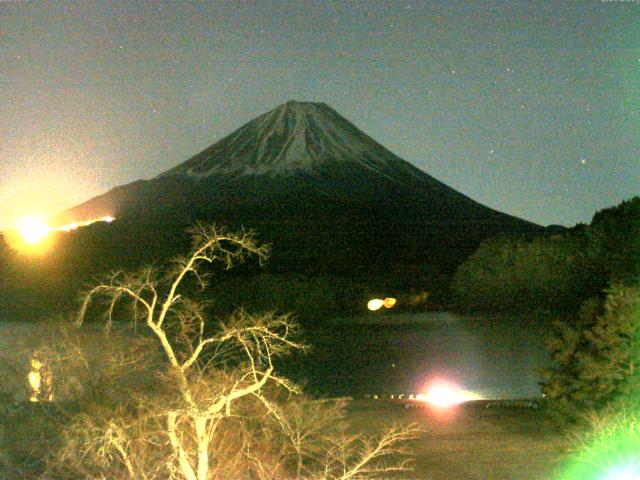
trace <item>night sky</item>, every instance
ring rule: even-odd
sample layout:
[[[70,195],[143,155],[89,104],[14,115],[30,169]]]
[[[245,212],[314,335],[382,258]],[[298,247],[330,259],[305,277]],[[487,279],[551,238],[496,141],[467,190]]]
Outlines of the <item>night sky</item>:
[[[123,1],[0,1],[0,228],[8,227],[17,216],[29,213],[53,214],[114,187],[141,178],[150,178],[181,162],[257,116],[290,99],[326,102],[387,148],[452,187],[486,205],[537,223],[570,225],[589,221],[594,212],[640,193],[640,1],[433,1],[261,1],[251,2]]]

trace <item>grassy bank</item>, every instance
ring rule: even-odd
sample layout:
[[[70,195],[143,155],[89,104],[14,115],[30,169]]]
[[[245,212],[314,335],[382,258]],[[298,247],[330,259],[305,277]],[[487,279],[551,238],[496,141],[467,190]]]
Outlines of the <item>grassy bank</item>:
[[[486,408],[486,403],[468,403],[446,412],[430,409],[406,410],[400,405],[378,400],[355,400],[349,408],[349,420],[354,431],[372,433],[393,422],[417,422],[423,431],[422,435],[410,445],[415,453],[416,469],[411,478],[430,480],[544,480],[555,478],[562,462],[568,457],[568,442],[564,436],[553,428],[540,411],[524,408],[501,406]]]

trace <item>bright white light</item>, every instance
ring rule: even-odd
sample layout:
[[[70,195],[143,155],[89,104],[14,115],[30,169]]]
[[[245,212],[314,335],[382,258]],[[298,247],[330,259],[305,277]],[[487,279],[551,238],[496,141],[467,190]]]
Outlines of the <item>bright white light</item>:
[[[68,232],[99,222],[111,223],[116,219],[111,216],[106,216],[91,220],[72,222],[68,224],[56,227],[52,227],[45,221],[44,217],[32,215],[23,217],[17,221],[14,229],[8,231],[5,237],[9,245],[16,250],[31,254],[42,254],[49,250],[53,245],[55,237],[49,234],[53,232]]]
[[[79,228],[80,224],[76,223],[78,222],[75,222],[59,227],[59,230],[66,232]]]
[[[448,383],[442,382],[438,382],[431,385],[428,389],[426,394],[419,394],[415,399],[426,402],[434,406],[444,408],[453,406],[467,401],[480,399],[480,396],[472,392],[467,391]]]
[[[78,228],[88,226],[94,223],[101,222],[112,223],[115,219],[115,217],[109,216],[99,218],[80,222],[74,222],[52,229],[53,230],[67,232],[78,229]]]
[[[367,308],[372,311],[375,311],[380,309],[384,304],[384,300],[378,299],[371,299],[367,304]]]
[[[35,245],[39,243],[49,235],[50,227],[42,217],[32,216],[28,216],[20,219],[17,225],[17,229],[24,242],[30,245]]]
[[[602,479],[603,480],[640,480],[640,465],[633,463],[615,467],[607,471]]]

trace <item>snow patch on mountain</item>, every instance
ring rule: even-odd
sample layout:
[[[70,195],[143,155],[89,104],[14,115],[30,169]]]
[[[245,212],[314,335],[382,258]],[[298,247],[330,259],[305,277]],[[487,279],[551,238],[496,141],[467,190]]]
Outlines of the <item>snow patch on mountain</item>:
[[[263,175],[276,176],[313,171],[331,162],[350,163],[397,181],[409,174],[415,177],[416,169],[376,142],[324,103],[298,102],[290,101],[253,120],[220,141],[183,163],[161,175],[184,175],[195,178],[209,177],[215,175]]]

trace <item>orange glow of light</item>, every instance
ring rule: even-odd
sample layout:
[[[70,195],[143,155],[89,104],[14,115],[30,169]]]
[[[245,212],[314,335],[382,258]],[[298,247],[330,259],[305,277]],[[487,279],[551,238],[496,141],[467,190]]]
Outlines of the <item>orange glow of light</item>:
[[[97,219],[90,220],[81,222],[72,222],[63,226],[50,229],[53,230],[67,232],[78,229],[78,228],[90,225],[94,223],[101,222],[109,223],[114,222],[115,218],[111,216],[105,216]]]
[[[14,228],[4,233],[5,240],[12,249],[31,255],[40,255],[48,251],[53,243],[53,237],[51,234],[51,228],[44,219],[43,217],[31,215],[20,218],[16,223]]]
[[[98,222],[102,222],[111,223],[116,219],[111,216],[106,216],[91,220],[79,222],[74,222],[58,227],[51,227],[42,216],[31,215],[23,217],[17,221],[14,229],[6,233],[5,235],[9,245],[14,249],[29,254],[41,254],[46,252],[52,246],[53,242],[51,232],[68,232]]]
[[[384,304],[384,300],[380,299],[371,299],[367,304],[367,308],[371,311],[375,311],[380,309]]]
[[[27,377],[31,391],[29,399],[31,402],[52,401],[55,399],[52,388],[52,380],[51,373],[47,367],[35,356],[32,356],[30,363],[31,369]]]
[[[389,298],[385,298],[383,302],[384,307],[388,309],[394,307],[397,302],[397,300],[396,299],[392,297],[387,297]]]
[[[449,408],[468,401],[479,400],[481,397],[475,393],[467,391],[447,382],[438,381],[430,385],[426,393],[417,395],[416,400],[423,401],[435,407],[442,408]]]
[[[22,218],[18,221],[17,228],[18,232],[24,241],[29,245],[35,245],[47,238],[50,232],[51,228],[42,217],[34,216],[27,216]]]

